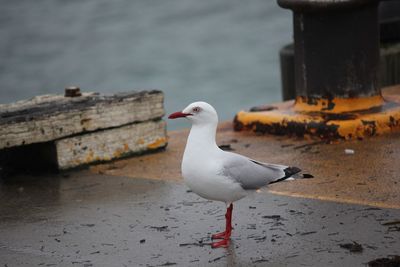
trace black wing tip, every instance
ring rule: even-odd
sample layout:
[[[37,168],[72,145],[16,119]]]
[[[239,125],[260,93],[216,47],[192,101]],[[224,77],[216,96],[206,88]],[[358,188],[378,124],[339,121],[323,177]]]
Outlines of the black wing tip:
[[[301,172],[301,169],[297,167],[288,167],[284,169],[285,174],[285,178],[289,178],[289,177],[293,176],[293,175],[298,173]]]
[[[285,176],[270,183],[271,184],[277,183],[283,181],[300,172],[301,172],[301,169],[296,167],[288,167],[283,170],[285,174]]]

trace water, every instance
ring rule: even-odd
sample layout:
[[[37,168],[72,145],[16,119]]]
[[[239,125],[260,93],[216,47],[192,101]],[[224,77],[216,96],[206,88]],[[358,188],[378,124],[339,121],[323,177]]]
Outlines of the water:
[[[193,101],[204,100],[214,105],[219,113],[221,120],[231,120],[237,111],[256,105],[281,101],[281,90],[278,52],[281,47],[292,40],[291,13],[279,7],[275,1],[257,0],[248,1],[230,0],[152,0],[134,1],[122,0],[114,1],[98,0],[76,1],[48,0],[34,1],[26,0],[12,1],[0,0],[0,104],[50,93],[63,93],[64,86],[79,85],[83,91],[116,92],[134,89],[159,89],[165,92],[165,105],[167,113],[180,110]],[[188,125],[183,121],[171,121],[168,129],[176,129]]]

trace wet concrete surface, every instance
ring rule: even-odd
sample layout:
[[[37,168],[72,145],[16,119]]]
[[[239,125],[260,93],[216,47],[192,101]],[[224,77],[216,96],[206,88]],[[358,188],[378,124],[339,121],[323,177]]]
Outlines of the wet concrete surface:
[[[274,195],[266,192],[254,194],[236,203],[233,214],[234,229],[230,248],[210,249],[210,234],[223,230],[225,209],[224,204],[205,200],[192,193],[182,183],[94,174],[85,170],[66,174],[31,177],[16,177],[0,183],[0,266],[205,266],[362,266],[374,259],[400,254],[400,210],[350,204]],[[361,244],[362,251],[350,252],[344,244]]]
[[[330,142],[318,140],[280,136],[260,135],[248,131],[238,132],[234,131],[231,122],[224,122],[219,125],[217,136],[217,144],[227,146],[235,152],[263,162],[268,162],[299,167],[306,173],[311,173],[316,179],[298,180],[288,183],[277,183],[269,187],[270,192],[278,194],[365,205],[370,205],[385,208],[395,208],[400,209],[400,178],[399,174],[400,146],[400,132],[369,138],[363,140]],[[89,168],[95,173],[123,176],[157,179],[176,181],[182,181],[180,170],[181,161],[189,130],[181,130],[169,132],[168,146],[164,152],[125,159],[110,163],[93,166]],[[352,149],[355,154],[346,154],[345,149]]]

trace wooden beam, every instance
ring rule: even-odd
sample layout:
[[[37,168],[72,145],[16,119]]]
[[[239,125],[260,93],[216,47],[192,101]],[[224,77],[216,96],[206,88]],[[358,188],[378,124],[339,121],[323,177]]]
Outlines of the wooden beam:
[[[66,169],[97,162],[107,161],[128,156],[162,148],[167,145],[166,130],[166,123],[161,120],[156,121],[150,121],[132,124],[112,129],[98,131],[86,134],[62,139],[56,141],[57,159],[59,169]]]
[[[163,92],[154,90],[148,91],[123,93],[111,95],[103,95],[96,93],[84,93],[78,97],[66,97],[59,95],[47,95],[35,97],[31,99],[10,104],[4,104],[0,105],[0,149],[23,145],[50,141],[83,133],[92,132],[97,130],[117,127],[134,123],[159,119],[164,115],[163,100]]]

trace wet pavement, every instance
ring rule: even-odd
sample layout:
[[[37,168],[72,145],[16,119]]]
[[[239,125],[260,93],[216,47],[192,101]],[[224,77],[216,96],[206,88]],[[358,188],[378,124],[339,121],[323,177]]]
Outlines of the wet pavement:
[[[262,162],[267,162],[300,167],[304,173],[311,173],[316,179],[298,180],[288,183],[277,183],[269,187],[269,191],[278,194],[303,197],[331,201],[373,206],[377,207],[400,209],[400,178],[399,174],[400,144],[400,132],[352,141],[326,141],[326,140],[266,135],[261,136],[248,131],[238,132],[234,131],[231,122],[224,122],[219,125],[217,133],[217,144],[238,153]],[[93,173],[140,178],[158,179],[174,181],[182,181],[180,166],[189,130],[169,131],[168,147],[164,152],[129,158],[89,167]],[[352,150],[354,154],[345,154],[348,149]]]
[[[230,248],[210,249],[210,234],[223,230],[225,204],[204,200],[192,193],[182,183],[95,174],[88,171],[78,171],[67,174],[51,175],[36,177],[17,177],[0,183],[0,266],[199,266],[364,266],[373,259],[400,254],[400,210],[350,204],[274,195],[266,192],[254,194],[236,203],[233,214],[234,229]],[[349,243],[353,244],[354,253],[344,247]]]

